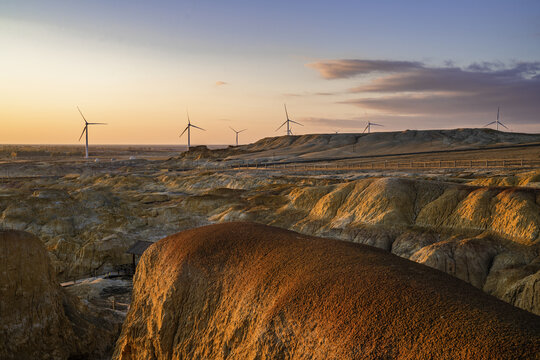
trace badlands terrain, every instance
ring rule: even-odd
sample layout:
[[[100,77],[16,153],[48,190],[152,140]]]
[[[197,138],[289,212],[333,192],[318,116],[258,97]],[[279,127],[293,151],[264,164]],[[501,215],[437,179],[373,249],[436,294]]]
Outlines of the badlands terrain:
[[[439,270],[536,317],[540,312],[540,135],[505,133],[484,128],[363,134],[307,135],[263,139],[253,144],[214,150],[198,147],[179,154],[174,147],[102,147],[91,153],[91,160],[81,159],[82,147],[31,147],[4,146],[0,152],[0,229],[21,230],[36,235],[48,257],[51,274],[47,283],[77,283],[56,291],[80,302],[79,309],[102,314],[93,326],[117,333],[130,301],[131,281],[126,278],[86,278],[118,272],[133,260],[125,251],[139,240],[153,242],[175,233],[205,225],[235,221],[253,222],[295,231],[308,241],[318,236],[381,248],[381,262],[388,263],[390,254]],[[239,336],[229,334],[233,343],[227,344],[213,337],[223,354],[241,350],[243,345],[234,343]],[[131,328],[126,325],[117,349],[117,357],[128,358],[126,349],[132,346],[126,337]],[[142,262],[150,278],[154,278],[147,255]],[[69,315],[59,316],[63,328],[69,329]],[[135,288],[145,283],[137,272]],[[405,274],[390,281],[407,282]],[[502,319],[495,310],[488,318]],[[61,353],[77,353],[76,346]],[[110,294],[117,296],[113,310]],[[367,264],[361,270],[370,276]],[[177,353],[191,354],[187,348]],[[159,258],[154,246],[150,252]],[[532,337],[538,347],[538,335]]]

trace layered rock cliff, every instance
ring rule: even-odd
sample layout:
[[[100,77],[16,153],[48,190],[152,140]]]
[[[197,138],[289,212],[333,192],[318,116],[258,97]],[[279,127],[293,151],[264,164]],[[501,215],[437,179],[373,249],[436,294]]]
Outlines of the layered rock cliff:
[[[115,350],[115,359],[270,359],[281,358],[310,359],[441,358],[464,359],[498,359],[537,358],[540,351],[540,318],[502,302],[459,280],[446,274],[367,246],[334,240],[310,237],[282,229],[249,223],[227,223],[190,230],[168,237],[151,246],[143,256],[135,277],[132,305]]]

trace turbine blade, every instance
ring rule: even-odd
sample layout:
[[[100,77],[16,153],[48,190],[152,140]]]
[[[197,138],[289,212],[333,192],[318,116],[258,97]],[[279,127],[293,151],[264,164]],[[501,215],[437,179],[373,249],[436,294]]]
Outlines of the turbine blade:
[[[82,117],[85,122],[86,124],[87,122],[87,121],[84,116],[79,107],[77,105],[77,108]]]
[[[190,124],[190,126],[201,130],[206,131],[205,129],[199,127],[192,124]]]
[[[244,129],[239,131],[237,132],[240,133],[247,130],[248,129]]]
[[[374,126],[372,125],[379,126],[385,126],[383,125],[382,125],[374,123],[370,123],[370,125]]]
[[[301,126],[303,126],[303,125],[295,121],[291,120],[288,120],[291,122],[297,124]]]
[[[87,129],[87,125],[84,126],[86,127],[84,127],[82,132],[78,141],[79,141],[83,138],[82,137]]]
[[[368,124],[363,131],[363,133],[365,133],[369,126],[369,122]]]
[[[87,123],[87,125],[107,125],[107,123]]]
[[[278,127],[275,131],[277,131],[283,127],[287,122],[286,120],[283,124]]]
[[[498,122],[499,124],[500,125],[507,129],[509,128],[505,126],[502,122]]]
[[[496,123],[496,121],[492,121],[494,122],[491,122],[483,126],[486,127]]]
[[[285,112],[286,112],[286,116],[287,120],[289,119],[287,110],[286,105],[287,104],[284,104]]]
[[[188,110],[186,110],[188,122],[188,126],[190,124],[190,120]]]
[[[189,126],[189,124],[179,136],[180,137],[188,130]]]
[[[236,133],[237,131],[233,128],[230,126],[229,127],[230,129]]]

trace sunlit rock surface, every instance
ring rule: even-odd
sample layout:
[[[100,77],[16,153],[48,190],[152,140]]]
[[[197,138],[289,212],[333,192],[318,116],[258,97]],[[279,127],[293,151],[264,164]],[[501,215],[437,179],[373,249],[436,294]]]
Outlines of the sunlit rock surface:
[[[115,350],[115,359],[274,359],[278,358],[347,359],[403,358],[500,359],[537,358],[540,351],[540,317],[508,305],[453,277],[374,248],[348,242],[311,237],[273,227],[248,223],[228,223],[189,230],[166,238],[151,246],[143,256],[134,280],[133,302]]]

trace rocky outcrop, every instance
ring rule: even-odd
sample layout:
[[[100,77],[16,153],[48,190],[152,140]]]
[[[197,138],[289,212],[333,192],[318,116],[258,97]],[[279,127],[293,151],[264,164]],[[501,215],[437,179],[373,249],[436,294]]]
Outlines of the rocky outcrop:
[[[57,281],[46,250],[38,238],[28,233],[19,231],[0,231],[0,359],[65,359],[76,358],[81,359],[102,357],[110,351],[119,326],[105,320],[101,314],[91,312],[76,298],[65,293]]]
[[[476,179],[469,182],[469,184],[473,185],[490,186],[522,186],[540,188],[540,170],[534,170],[532,171],[527,171],[513,175],[506,174],[502,175],[485,178]]]
[[[353,182],[322,187],[305,187],[289,192],[290,204],[281,208],[282,213],[266,223],[290,228],[305,233],[335,237],[378,247],[414,261],[428,265],[464,280],[506,301],[540,315],[540,286],[534,286],[540,268],[534,265],[540,255],[540,191],[532,188],[480,187],[428,181],[390,178],[360,180]],[[291,224],[286,219],[302,219]]]
[[[45,243],[59,279],[70,280],[115,270],[115,266],[132,262],[125,251],[138,240],[157,240],[172,233],[207,224],[234,221],[254,221],[297,231],[306,234],[336,238],[375,246],[446,272],[516,305],[540,315],[540,286],[532,286],[532,263],[540,254],[540,189],[525,187],[496,187],[394,177],[374,177],[350,180],[322,178],[315,176],[290,176],[265,172],[244,172],[158,173],[154,176],[143,173],[130,173],[69,176],[59,179],[36,179],[21,183],[0,182],[0,226],[28,231],[37,234]],[[528,172],[515,175],[530,178]],[[497,259],[515,259],[511,261],[501,261]]]
[[[327,228],[339,228],[356,227],[360,225],[382,225],[390,227],[407,227],[416,226],[440,231],[469,232],[491,232],[515,242],[529,245],[540,244],[540,190],[521,188],[497,188],[468,186],[430,181],[395,178],[370,178],[353,182],[324,187],[318,186],[312,187],[306,186],[292,191],[288,194],[292,207],[305,213],[299,227],[313,219],[325,221]]]
[[[132,304],[115,350],[114,359],[189,359],[194,358],[217,359],[266,359],[285,358],[336,359],[415,358],[492,359],[537,358],[540,351],[540,318],[502,302],[459,280],[446,274],[367,246],[334,240],[310,237],[282,229],[249,223],[227,223],[185,231],[161,240],[149,248],[142,258],[135,277]]]
[[[191,146],[188,151],[182,152],[178,158],[181,159],[197,160],[204,159],[222,159],[227,157],[236,155],[241,154],[246,152],[245,150],[241,150],[239,147],[229,146],[227,148],[209,149],[207,146],[201,145],[197,146]]]

